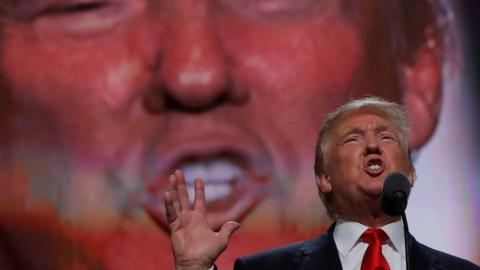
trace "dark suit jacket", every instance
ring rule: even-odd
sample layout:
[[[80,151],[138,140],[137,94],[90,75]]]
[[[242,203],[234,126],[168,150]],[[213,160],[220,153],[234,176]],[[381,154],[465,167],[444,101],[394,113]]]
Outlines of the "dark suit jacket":
[[[316,238],[293,244],[264,251],[244,257],[238,258],[235,263],[234,270],[320,270],[324,269],[335,270],[341,270],[342,268],[338,253],[333,236],[333,230],[334,226],[333,224],[327,232]],[[411,253],[411,270],[425,270],[432,269],[445,270],[449,269],[454,270],[480,270],[480,268],[472,263],[445,253],[432,249],[418,242],[412,237],[410,237]]]

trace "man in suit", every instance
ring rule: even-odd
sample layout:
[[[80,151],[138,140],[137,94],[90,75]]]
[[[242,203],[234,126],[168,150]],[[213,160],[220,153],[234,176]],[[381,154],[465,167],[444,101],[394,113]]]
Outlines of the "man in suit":
[[[373,96],[348,102],[327,116],[319,134],[316,147],[315,168],[316,182],[320,196],[334,222],[328,231],[317,238],[265,251],[249,256],[238,258],[235,264],[235,270],[246,269],[354,269],[367,270],[371,269],[398,270],[406,268],[404,235],[402,221],[399,216],[389,216],[382,211],[379,203],[385,177],[392,172],[398,171],[404,173],[413,187],[415,177],[415,172],[410,156],[407,137],[408,119],[404,110],[400,105]],[[226,247],[230,236],[240,225],[235,222],[226,222],[218,233],[210,229],[206,217],[203,181],[197,178],[195,182],[195,199],[191,209],[182,171],[177,171],[169,178],[170,186],[165,195],[167,218],[170,227],[173,251],[177,270],[184,269],[211,269],[215,260]],[[415,269],[480,269],[479,267],[465,260],[434,250],[419,243],[410,236],[411,266]]]

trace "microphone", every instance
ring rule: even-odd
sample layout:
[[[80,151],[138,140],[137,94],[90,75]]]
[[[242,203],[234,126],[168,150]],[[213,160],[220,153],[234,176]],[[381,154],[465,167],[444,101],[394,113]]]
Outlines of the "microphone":
[[[410,247],[410,235],[406,216],[405,211],[411,187],[407,176],[400,172],[391,172],[386,178],[384,182],[383,188],[383,192],[380,199],[380,205],[385,214],[392,216],[397,216],[401,215],[403,221],[404,237],[405,245],[406,265],[406,269],[411,270]]]
[[[404,173],[398,172],[391,172],[386,178],[384,182],[382,195],[380,199],[380,205],[383,211],[388,215],[392,216],[396,216],[400,215],[404,212],[407,205],[407,202],[411,187],[408,178]]]

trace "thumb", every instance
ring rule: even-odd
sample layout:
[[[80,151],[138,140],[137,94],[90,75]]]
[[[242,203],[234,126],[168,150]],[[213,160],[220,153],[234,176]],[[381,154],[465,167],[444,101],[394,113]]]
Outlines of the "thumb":
[[[227,221],[229,222],[224,223],[221,228],[219,232],[220,235],[222,239],[227,243],[233,233],[240,227],[240,224],[237,222],[231,221]]]

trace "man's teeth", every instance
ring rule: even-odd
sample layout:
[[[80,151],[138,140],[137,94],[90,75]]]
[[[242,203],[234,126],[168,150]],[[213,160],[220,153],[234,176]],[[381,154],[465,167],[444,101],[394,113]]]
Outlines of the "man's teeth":
[[[207,202],[210,202],[221,199],[228,196],[233,190],[232,182],[243,177],[243,171],[240,166],[230,160],[220,159],[216,159],[203,162],[196,162],[184,164],[181,168],[184,174],[186,181],[189,195],[191,200],[193,200],[194,194],[194,179],[198,177],[202,178],[205,182],[205,193]]]
[[[380,169],[380,165],[378,164],[372,164],[368,166],[369,169],[374,170],[379,170]]]

